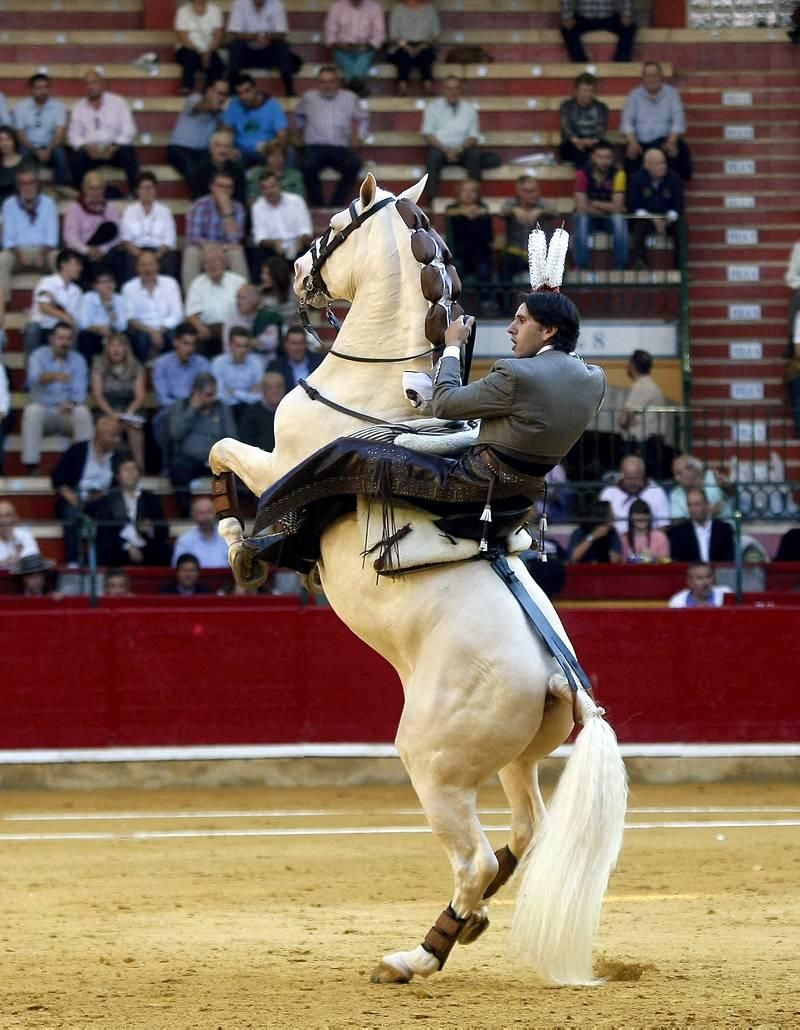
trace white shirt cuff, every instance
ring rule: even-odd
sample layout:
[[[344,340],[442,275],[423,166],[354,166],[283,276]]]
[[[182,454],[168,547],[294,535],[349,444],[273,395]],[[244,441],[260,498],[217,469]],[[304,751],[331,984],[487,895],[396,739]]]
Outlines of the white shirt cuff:
[[[443,358],[454,357],[460,361],[461,355],[461,347],[457,345],[449,345],[444,348]]]

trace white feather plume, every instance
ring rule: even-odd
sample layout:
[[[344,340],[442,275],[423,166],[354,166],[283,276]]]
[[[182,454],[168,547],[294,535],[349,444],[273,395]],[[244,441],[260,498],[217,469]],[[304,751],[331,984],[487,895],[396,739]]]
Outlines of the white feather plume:
[[[545,277],[543,281],[549,288],[558,289],[562,284],[569,243],[569,233],[562,228],[558,228],[552,233],[547,252]]]
[[[547,250],[547,243],[546,236],[543,230],[537,226],[530,234],[528,240],[529,267],[531,287],[534,292],[546,282]]]

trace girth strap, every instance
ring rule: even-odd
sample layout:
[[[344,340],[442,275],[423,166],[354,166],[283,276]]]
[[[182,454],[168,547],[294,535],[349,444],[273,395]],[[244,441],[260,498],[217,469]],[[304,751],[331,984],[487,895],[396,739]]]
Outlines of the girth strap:
[[[593,685],[577,660],[537,606],[511,568],[504,554],[495,549],[480,555],[490,562],[492,568],[507,586],[523,610],[526,616],[540,636],[563,672],[571,689],[577,691],[575,683],[576,678],[584,689],[590,692]]]

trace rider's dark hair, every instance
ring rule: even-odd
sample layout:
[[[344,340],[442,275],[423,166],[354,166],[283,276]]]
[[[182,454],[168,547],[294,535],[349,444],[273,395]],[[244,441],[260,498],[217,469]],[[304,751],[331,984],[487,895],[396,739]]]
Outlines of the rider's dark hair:
[[[580,315],[575,305],[561,293],[541,291],[525,295],[524,303],[530,315],[544,327],[556,329],[556,335],[548,341],[555,349],[569,353],[575,350],[580,330]]]

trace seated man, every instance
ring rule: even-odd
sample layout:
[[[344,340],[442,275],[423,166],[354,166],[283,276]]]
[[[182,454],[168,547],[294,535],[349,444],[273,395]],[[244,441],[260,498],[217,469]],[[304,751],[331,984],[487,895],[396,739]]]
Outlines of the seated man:
[[[229,98],[229,86],[225,80],[219,79],[208,84],[203,93],[192,93],[188,97],[170,136],[167,154],[169,162],[191,185],[198,167],[207,157],[212,136],[221,124],[221,119]],[[207,185],[196,196],[204,195],[207,191]]]
[[[269,365],[267,371],[280,373],[284,379],[287,392],[295,387],[299,379],[308,377],[322,362],[324,355],[310,351],[305,331],[301,325],[293,325],[286,331],[282,346],[282,351]]]
[[[383,10],[377,0],[333,0],[325,19],[325,43],[331,49],[333,60],[347,87],[363,97],[367,95],[366,79],[375,60],[386,39],[385,18]]]
[[[108,597],[131,597],[131,592],[130,576],[127,571],[121,568],[110,568],[106,570],[103,586],[103,596]]]
[[[96,69],[85,74],[86,98],[75,103],[69,120],[68,141],[72,151],[73,182],[77,187],[81,184],[87,171],[102,165],[111,165],[121,168],[125,172],[129,194],[133,195],[139,168],[136,153],[132,145],[138,131],[129,106],[123,97],[107,91],[104,79]]]
[[[201,568],[224,568],[228,566],[227,546],[217,527],[213,502],[209,497],[197,496],[191,503],[191,516],[194,526],[185,531],[176,539],[172,553],[171,564],[177,567],[181,557],[188,554],[195,558]]]
[[[159,594],[172,594],[180,596],[193,596],[199,594],[209,594],[208,588],[199,581],[200,571],[199,563],[194,555],[188,553],[182,555],[177,561],[173,580],[160,586]]]
[[[239,436],[243,442],[270,452],[275,448],[274,423],[276,409],[286,391],[286,385],[283,376],[276,372],[267,372],[261,380],[261,397],[255,402],[248,405],[241,416],[239,426]]]
[[[276,254],[292,262],[308,248],[314,236],[311,215],[303,197],[283,191],[277,176],[269,171],[264,171],[261,177],[261,197],[252,205],[251,214],[253,242],[259,247],[262,258]]]
[[[263,377],[262,364],[258,357],[250,352],[250,336],[245,328],[232,328],[230,335],[228,352],[217,356],[212,363],[211,370],[217,382],[220,400],[229,407],[238,425],[243,412],[247,406],[257,402],[260,398],[259,386]]]
[[[105,181],[98,172],[87,172],[82,180],[80,198],[69,204],[64,214],[63,237],[65,245],[80,254],[84,258],[81,283],[84,288],[90,285],[100,267],[110,269],[114,274],[116,280],[121,282],[124,277],[124,255],[121,248],[120,228],[122,215],[117,204],[107,199]]]
[[[24,557],[40,554],[39,547],[31,531],[24,527],[20,526],[16,509],[10,501],[0,500],[0,569],[8,570],[14,567]]]
[[[628,531],[629,517],[629,509],[634,500],[641,499],[649,505],[652,516],[652,527],[658,529],[669,525],[669,506],[667,497],[663,489],[655,483],[647,480],[644,461],[639,456],[629,455],[621,461],[618,483],[605,487],[599,495],[599,500],[610,502],[613,511],[617,532],[622,536]]]
[[[729,519],[732,513],[730,499],[735,493],[735,487],[726,476],[705,467],[700,459],[688,454],[684,454],[675,458],[672,465],[672,474],[676,484],[669,494],[670,515],[673,520],[689,518],[687,498],[687,491],[693,487],[703,488],[714,517]]]
[[[112,566],[129,565],[165,565],[169,563],[168,528],[159,496],[140,486],[141,471],[135,460],[129,456],[120,459],[116,472],[116,484],[103,499],[93,504],[92,515],[97,521],[97,556],[99,564]]]
[[[577,170],[575,185],[575,203],[573,253],[576,268],[589,269],[591,265],[589,248],[590,232],[594,230],[611,230],[613,241],[614,268],[625,269],[628,259],[627,227],[624,217],[626,180],[624,172],[613,164],[613,151],[609,144],[601,142],[591,151],[588,167]]]
[[[223,327],[235,311],[237,291],[247,284],[247,278],[226,269],[225,252],[221,246],[210,244],[203,249],[203,272],[192,281],[187,292],[186,305],[186,317],[197,333],[199,348],[209,357],[221,353]]]
[[[236,158],[247,166],[263,162],[265,153],[271,142],[283,143],[287,135],[287,117],[280,104],[257,87],[255,80],[248,74],[241,74],[234,82],[235,95],[223,113],[223,121],[234,133],[234,145],[237,151]]]
[[[247,283],[236,291],[236,309],[223,326],[223,351],[227,353],[231,331],[235,328],[243,328],[248,336],[250,351],[258,357],[263,371],[276,354],[282,333],[283,320],[280,313],[262,305],[262,298],[256,286]]]
[[[20,142],[26,154],[40,165],[52,167],[55,186],[63,188],[70,185],[71,177],[65,145],[66,137],[67,113],[64,104],[51,96],[51,80],[45,72],[37,72],[28,79],[30,96],[19,101],[14,108],[13,124],[17,131]]]
[[[626,154],[625,167],[629,176],[641,166],[645,152],[652,147],[662,148],[670,167],[684,183],[692,178],[692,159],[688,146],[683,138],[686,132],[686,120],[681,99],[677,90],[664,82],[661,66],[656,62],[644,63],[642,71],[642,84],[631,91],[622,114],[620,128],[626,137]]]
[[[425,108],[421,132],[427,147],[426,170],[428,175],[427,188],[428,203],[432,203],[438,193],[441,171],[447,165],[459,164],[465,167],[468,178],[480,182],[484,161],[477,143],[480,135],[478,111],[475,106],[462,98],[462,81],[454,76],[448,76],[442,83],[442,96],[429,102]]]
[[[176,278],[179,273],[179,264],[176,249],[176,229],[174,217],[170,208],[157,200],[157,178],[152,172],[146,171],[138,176],[136,188],[137,201],[127,206],[123,214],[121,226],[121,238],[125,256],[125,279],[131,279],[137,272],[137,260],[143,250],[148,249],[155,253],[161,273]]]
[[[585,33],[595,31],[607,31],[616,35],[618,39],[614,62],[626,62],[631,60],[636,30],[634,0],[561,0],[561,33],[572,62],[588,64],[589,60],[580,37]]]
[[[608,106],[596,98],[597,78],[587,71],[577,76],[574,81],[573,97],[560,105],[561,142],[559,148],[559,155],[562,161],[574,163],[578,168],[587,165],[591,150],[605,139],[608,128]]]
[[[284,3],[280,0],[233,0],[228,23],[228,32],[233,36],[230,46],[230,75],[234,80],[244,68],[276,68],[282,78],[286,96],[294,96],[293,77],[301,65],[301,59],[290,50],[286,39],[288,24]]]
[[[43,276],[33,289],[33,303],[30,316],[30,322],[26,325],[23,336],[26,355],[30,355],[35,349],[46,344],[53,329],[58,322],[65,323],[76,337],[79,327],[79,320],[83,293],[76,281],[81,273],[82,264],[80,255],[73,250],[66,248],[60,251],[56,258],[56,270],[54,274]]]
[[[686,575],[687,588],[672,596],[669,601],[669,608],[722,607],[724,603],[724,595],[731,592],[729,587],[718,587],[714,585],[714,574],[712,566],[706,561],[695,561],[689,565]]]
[[[247,200],[251,203],[261,196],[260,184],[262,175],[266,172],[271,172],[277,177],[282,191],[299,195],[305,199],[305,186],[302,173],[296,168],[290,167],[286,162],[286,149],[281,143],[271,143],[264,153],[264,164],[251,167],[246,175]]]
[[[218,172],[213,176],[210,194],[195,202],[190,208],[186,221],[186,244],[184,248],[182,267],[182,285],[186,295],[199,274],[203,251],[208,244],[219,244],[224,258],[224,265],[247,281],[249,274],[243,247],[245,235],[246,213],[242,204],[233,199],[234,179],[226,173]]]
[[[553,220],[559,217],[557,211],[542,197],[538,180],[533,175],[522,175],[515,182],[515,196],[504,203],[501,213],[506,222],[506,237],[499,261],[499,273],[501,281],[505,283],[512,283],[516,277],[524,275],[527,283],[529,265],[528,250],[528,237],[539,223],[546,232],[551,228]]]
[[[177,280],[158,273],[158,259],[154,250],[142,249],[137,258],[137,276],[126,283],[122,290],[122,295],[126,305],[131,343],[137,358],[143,363],[168,349],[172,333],[183,319],[183,305]]]
[[[173,339],[173,350],[155,359],[152,369],[152,378],[159,409],[153,420],[153,434],[162,451],[162,457],[167,458],[166,449],[169,442],[165,439],[164,428],[168,411],[176,400],[188,398],[191,394],[194,381],[198,373],[210,371],[210,364],[206,358],[196,353],[197,341],[197,331],[191,323],[184,321],[175,328]]]
[[[689,519],[670,526],[667,532],[670,542],[671,557],[675,561],[732,562],[735,557],[735,546],[732,526],[727,522],[712,518],[711,509],[704,490],[698,486],[687,490],[687,505],[689,513]]]
[[[101,353],[107,340],[114,334],[125,333],[128,327],[128,312],[126,303],[122,295],[116,291],[116,284],[111,272],[102,269],[96,274],[92,289],[83,294],[79,320],[80,332],[78,338],[78,349],[90,365],[95,356]]]
[[[631,260],[636,268],[650,268],[646,244],[647,236],[654,233],[658,236],[671,238],[673,247],[673,264],[675,268],[680,268],[680,249],[678,243],[677,223],[683,212],[684,200],[681,180],[676,173],[668,169],[666,158],[663,151],[657,148],[651,148],[645,153],[644,167],[634,174],[630,182],[628,194],[628,209],[634,216],[631,227]]]
[[[197,200],[208,195],[211,189],[211,182],[217,173],[226,173],[233,179],[234,185],[233,197],[244,205],[246,197],[246,181],[241,163],[235,159],[234,136],[229,127],[223,126],[212,134],[207,151],[201,155],[198,161],[194,164],[193,171],[188,181],[192,199]]]

